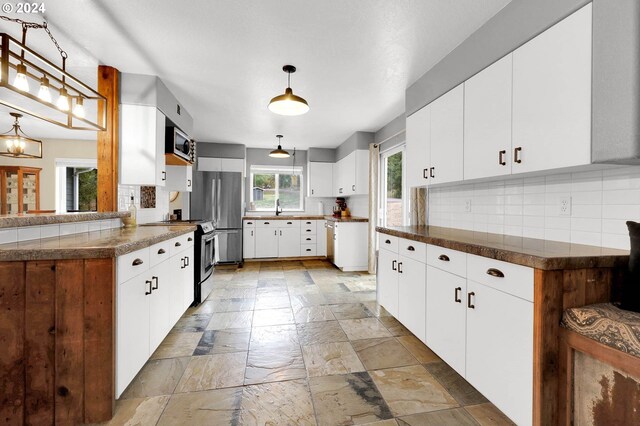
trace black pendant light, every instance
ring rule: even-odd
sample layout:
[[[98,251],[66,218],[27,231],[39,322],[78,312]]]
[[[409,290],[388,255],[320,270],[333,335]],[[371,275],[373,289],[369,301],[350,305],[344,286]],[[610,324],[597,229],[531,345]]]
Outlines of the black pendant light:
[[[276,138],[278,138],[278,144],[277,149],[274,150],[270,152],[269,156],[275,158],[286,158],[290,157],[290,155],[288,151],[282,149],[281,145],[281,141],[282,135],[276,135]]]
[[[292,73],[296,72],[296,67],[292,65],[285,65],[282,70],[288,74],[288,85],[284,94],[272,98],[268,106],[270,111],[280,115],[295,116],[304,114],[309,111],[309,107],[307,101],[303,98],[293,94],[293,92],[290,86],[290,78]]]

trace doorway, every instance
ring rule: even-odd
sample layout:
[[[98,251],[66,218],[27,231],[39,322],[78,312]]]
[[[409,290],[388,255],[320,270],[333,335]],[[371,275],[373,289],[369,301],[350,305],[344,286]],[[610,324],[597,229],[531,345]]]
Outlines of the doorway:
[[[402,145],[381,153],[381,165],[380,212],[380,220],[381,226],[402,226],[408,224],[407,215],[407,198],[405,188],[405,146]]]

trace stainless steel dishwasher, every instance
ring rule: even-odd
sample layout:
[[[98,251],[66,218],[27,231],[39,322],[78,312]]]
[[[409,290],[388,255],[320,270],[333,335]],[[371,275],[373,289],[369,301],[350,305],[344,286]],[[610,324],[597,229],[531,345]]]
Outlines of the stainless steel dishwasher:
[[[326,243],[327,257],[333,264],[334,262],[335,250],[334,246],[336,237],[335,228],[335,223],[331,221],[326,221],[325,225],[326,229]]]

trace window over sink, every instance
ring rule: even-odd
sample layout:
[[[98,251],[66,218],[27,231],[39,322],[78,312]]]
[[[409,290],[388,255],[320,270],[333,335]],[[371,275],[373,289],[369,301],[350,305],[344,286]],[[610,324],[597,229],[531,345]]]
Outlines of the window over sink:
[[[266,166],[252,165],[250,168],[251,179],[250,202],[250,210],[257,211],[275,211],[277,199],[279,201],[282,211],[300,211],[304,210],[303,199],[303,168],[299,166]]]

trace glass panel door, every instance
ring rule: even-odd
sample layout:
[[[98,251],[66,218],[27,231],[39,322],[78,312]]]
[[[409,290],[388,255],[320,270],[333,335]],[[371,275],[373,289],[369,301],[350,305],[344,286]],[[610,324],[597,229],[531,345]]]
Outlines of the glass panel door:
[[[380,217],[382,226],[401,226],[407,224],[406,215],[407,210],[406,208],[405,173],[404,158],[405,150],[403,145],[381,154],[381,191],[380,202],[381,213]]]

